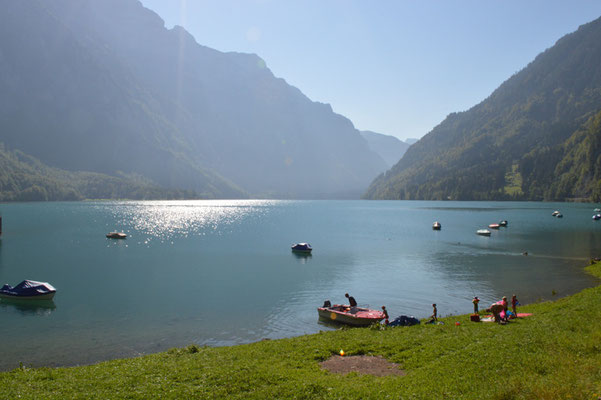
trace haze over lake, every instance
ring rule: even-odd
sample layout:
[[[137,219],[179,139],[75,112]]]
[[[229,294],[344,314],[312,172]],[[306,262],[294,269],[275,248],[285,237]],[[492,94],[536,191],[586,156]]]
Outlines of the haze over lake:
[[[333,328],[318,321],[316,309],[326,299],[341,303],[347,291],[362,305],[387,306],[392,317],[403,314],[427,317],[435,301],[441,315],[469,313],[473,296],[478,295],[484,308],[504,295],[516,294],[522,303],[563,296],[598,283],[581,268],[601,253],[601,222],[591,221],[594,204],[483,202],[218,200],[214,201],[95,202],[2,204],[3,234],[0,240],[0,282],[14,285],[25,279],[48,281],[58,289],[53,306],[29,307],[0,300],[0,353],[0,369],[16,368],[20,362],[35,365],[71,365],[165,350],[190,344],[217,346],[251,342],[267,338],[284,338]],[[491,237],[476,236],[475,230],[504,219],[509,221],[509,227],[492,232]],[[313,244],[313,255],[305,257],[291,253],[290,244],[304,241]],[[129,234],[127,240],[108,240],[104,235],[114,229]],[[430,229],[434,220],[442,222],[441,232]],[[563,220],[550,215],[555,208],[563,211]]]

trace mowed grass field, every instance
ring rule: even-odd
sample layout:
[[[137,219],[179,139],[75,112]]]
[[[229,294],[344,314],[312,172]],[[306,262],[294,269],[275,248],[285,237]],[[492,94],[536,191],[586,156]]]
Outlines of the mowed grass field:
[[[411,327],[345,329],[280,340],[263,341],[246,345],[215,348],[192,346],[137,358],[109,361],[94,365],[64,368],[21,368],[0,374],[0,399],[109,399],[116,398],[139,399],[182,399],[195,398],[218,399],[533,399],[601,399],[601,285],[560,300],[519,307],[519,312],[532,312],[533,316],[512,321],[506,325],[470,322],[468,315],[443,318],[444,325],[419,325]],[[321,369],[320,362],[338,354],[341,349],[348,355],[377,355],[399,365],[407,375],[378,377],[354,372],[344,375]],[[594,264],[586,268],[592,273],[601,277],[601,264]]]

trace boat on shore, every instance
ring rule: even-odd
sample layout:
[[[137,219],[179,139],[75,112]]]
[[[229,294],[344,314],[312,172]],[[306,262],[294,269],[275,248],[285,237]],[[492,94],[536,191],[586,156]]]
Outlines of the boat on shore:
[[[301,253],[308,253],[312,252],[312,248],[310,244],[306,243],[298,243],[291,246],[291,250],[294,252]]]
[[[385,318],[385,314],[381,311],[358,307],[354,307],[354,312],[351,312],[351,307],[348,305],[343,305],[333,304],[335,305],[324,307],[317,307],[319,317],[325,320],[332,321],[353,326],[368,326],[375,323],[378,323]]]
[[[441,230],[441,224],[437,221],[435,221],[432,226],[432,229],[435,230]]]
[[[477,234],[483,236],[490,236],[492,232],[487,229],[480,229],[476,231]]]
[[[116,239],[126,239],[127,237],[128,236],[124,233],[122,232],[111,232],[107,234],[106,235],[107,238]]]
[[[25,280],[14,287],[6,284],[0,289],[0,298],[18,300],[52,300],[57,290],[53,286],[46,282],[41,282],[29,280]]]

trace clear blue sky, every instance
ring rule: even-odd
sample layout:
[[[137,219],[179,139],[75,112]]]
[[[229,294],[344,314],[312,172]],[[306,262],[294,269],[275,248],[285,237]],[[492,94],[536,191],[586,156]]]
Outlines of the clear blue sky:
[[[371,130],[403,138],[418,138],[427,133],[450,113],[468,109],[485,98],[504,81],[532,61],[537,54],[550,47],[562,36],[601,16],[601,0],[465,0],[461,1],[383,0],[141,0],[144,5],[159,14],[170,28],[175,24],[184,26],[200,44],[222,51],[254,53],[263,58],[272,72],[298,88],[313,100],[331,104],[334,111],[348,117],[360,130]]]

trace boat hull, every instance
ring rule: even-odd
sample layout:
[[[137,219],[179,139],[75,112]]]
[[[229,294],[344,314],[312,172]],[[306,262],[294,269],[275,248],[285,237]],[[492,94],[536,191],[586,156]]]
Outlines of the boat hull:
[[[14,295],[6,293],[0,292],[0,298],[4,299],[19,300],[52,300],[56,292],[51,292],[32,296],[28,296]]]
[[[379,322],[385,318],[385,316],[383,312],[377,310],[373,310],[357,307],[357,313],[352,313],[349,311],[344,311],[347,307],[339,305],[335,305],[331,307],[318,307],[318,313],[320,318],[330,321],[353,326],[368,326]]]

